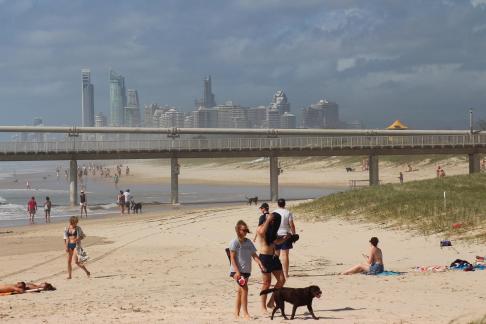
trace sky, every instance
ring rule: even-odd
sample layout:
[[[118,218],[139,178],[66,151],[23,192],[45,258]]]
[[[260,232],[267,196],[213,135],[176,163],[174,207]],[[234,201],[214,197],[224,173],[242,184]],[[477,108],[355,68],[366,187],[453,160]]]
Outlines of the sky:
[[[468,110],[473,107],[475,118],[486,118],[486,0],[172,0],[0,0],[0,107],[3,125],[30,125],[34,116],[43,117],[45,125],[79,125],[81,120],[81,68],[90,68],[95,89],[95,112],[109,113],[109,68],[125,76],[127,88],[138,89],[141,105],[153,103],[167,104],[188,111],[193,109],[194,99],[202,97],[203,78],[208,74],[212,75],[214,93],[219,104],[229,100],[246,107],[269,104],[274,93],[280,89],[284,90],[291,104],[291,112],[300,115],[301,109],[324,98],[339,103],[341,119],[345,121],[361,120],[367,128],[383,128],[398,118],[414,129],[460,129],[468,127]]]

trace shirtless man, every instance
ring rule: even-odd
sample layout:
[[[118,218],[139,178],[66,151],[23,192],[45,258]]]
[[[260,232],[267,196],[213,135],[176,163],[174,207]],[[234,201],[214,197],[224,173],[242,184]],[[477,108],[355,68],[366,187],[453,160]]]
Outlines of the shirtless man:
[[[24,293],[26,289],[26,285],[25,282],[18,282],[15,284],[10,284],[0,285],[0,293]]]
[[[279,288],[283,286],[285,282],[285,278],[283,273],[282,266],[278,256],[275,253],[275,245],[284,241],[287,237],[277,239],[276,233],[280,224],[274,224],[278,217],[273,213],[268,213],[269,207],[267,203],[263,203],[260,208],[260,210],[263,214],[260,218],[256,236],[259,247],[259,257],[266,271],[262,273],[262,290],[269,289],[271,285],[272,275],[273,274],[277,281],[274,288]],[[268,314],[267,307],[274,307],[274,299],[273,294],[267,305],[266,300],[266,295],[261,295],[261,306],[263,314]],[[269,233],[266,231],[273,231],[273,233]],[[281,218],[279,214],[278,219]]]

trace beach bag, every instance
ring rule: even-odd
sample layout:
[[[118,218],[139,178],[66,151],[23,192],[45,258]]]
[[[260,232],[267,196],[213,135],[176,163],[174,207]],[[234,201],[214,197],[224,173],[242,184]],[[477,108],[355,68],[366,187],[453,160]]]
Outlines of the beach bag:
[[[89,257],[87,253],[82,247],[78,245],[76,249],[78,260],[79,263],[82,264],[88,261]]]

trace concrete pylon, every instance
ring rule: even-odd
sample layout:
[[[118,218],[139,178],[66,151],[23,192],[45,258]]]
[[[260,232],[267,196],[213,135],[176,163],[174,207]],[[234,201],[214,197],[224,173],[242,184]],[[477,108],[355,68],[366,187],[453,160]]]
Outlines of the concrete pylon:
[[[78,202],[77,198],[77,160],[72,159],[74,160],[70,160],[69,181],[69,197],[70,205],[72,206],[76,206]]]
[[[379,184],[379,159],[377,155],[369,155],[368,159],[369,175],[369,182],[370,186],[380,185]]]
[[[469,166],[469,174],[475,173],[479,173],[480,171],[480,154],[478,153],[474,153],[472,154],[468,154]]]
[[[276,202],[278,199],[278,178],[279,172],[278,161],[278,157],[270,157],[270,197],[272,202]]]
[[[172,156],[171,161],[171,203],[174,204],[179,204],[178,187],[178,177],[180,173],[180,166],[178,163],[178,158]]]

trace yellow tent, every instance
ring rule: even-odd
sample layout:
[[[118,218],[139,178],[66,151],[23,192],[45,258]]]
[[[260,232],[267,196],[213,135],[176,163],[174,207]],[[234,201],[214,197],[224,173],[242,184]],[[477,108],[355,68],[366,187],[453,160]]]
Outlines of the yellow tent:
[[[396,130],[402,130],[407,129],[409,128],[400,121],[401,120],[395,120],[391,125],[387,127],[387,129]]]

